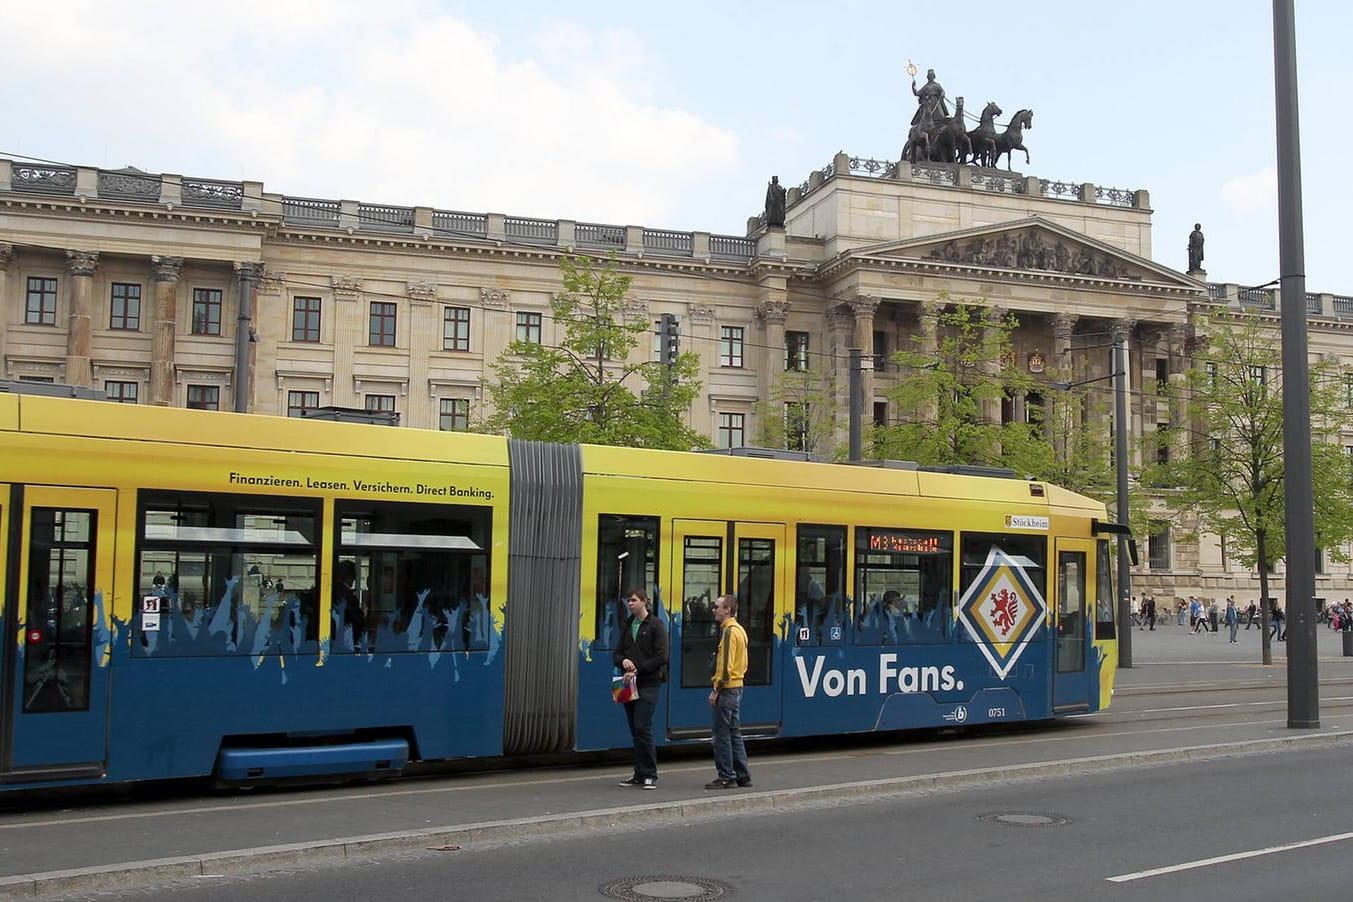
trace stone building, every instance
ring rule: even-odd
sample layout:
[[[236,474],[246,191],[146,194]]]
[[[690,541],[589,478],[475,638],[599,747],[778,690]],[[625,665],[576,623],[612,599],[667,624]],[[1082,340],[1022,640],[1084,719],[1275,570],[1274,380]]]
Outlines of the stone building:
[[[1193,324],[1216,304],[1276,309],[1275,295],[1202,280],[1154,261],[1148,194],[946,164],[886,163],[840,154],[788,193],[784,228],[751,223],[745,236],[297,197],[268,192],[262,183],[0,161],[0,346],[4,378],[94,386],[118,401],[287,415],[326,405],[396,413],[407,428],[465,429],[482,411],[482,380],[510,340],[554,341],[548,300],[559,287],[560,254],[614,254],[634,283],[626,314],[650,320],[673,313],[680,323],[682,347],[703,358],[703,393],[690,412],[691,425],[724,447],[754,443],[758,402],[768,401],[776,377],[814,354],[829,362],[844,387],[845,349],[862,348],[878,365],[863,378],[875,422],[892,420],[885,391],[899,377],[886,358],[898,348],[935,340],[940,298],[995,307],[1018,317],[1013,364],[1041,378],[1107,378],[1111,336],[1126,334],[1130,350],[1131,435],[1137,438],[1177,415],[1156,391],[1188,368]],[[1168,531],[1153,537],[1134,578],[1136,588],[1164,595],[1257,594],[1257,581],[1225,559],[1216,541],[1173,542]],[[1311,295],[1310,352],[1353,359],[1353,298]],[[1317,576],[1321,595],[1353,595],[1349,566],[1325,562]],[[1023,418],[1029,398],[1014,398],[989,416]]]

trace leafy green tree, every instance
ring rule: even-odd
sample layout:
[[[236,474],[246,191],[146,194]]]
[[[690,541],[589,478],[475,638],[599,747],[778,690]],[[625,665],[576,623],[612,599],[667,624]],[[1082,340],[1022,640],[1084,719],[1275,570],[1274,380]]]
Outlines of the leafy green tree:
[[[1003,445],[1009,431],[995,418],[984,416],[984,408],[999,404],[1006,396],[1034,385],[1031,379],[1016,367],[1002,367],[1000,363],[1011,355],[1011,333],[1019,325],[1015,317],[993,318],[988,309],[974,306],[958,306],[944,309],[937,317],[937,350],[924,349],[925,336],[916,336],[916,349],[901,349],[892,356],[904,377],[887,393],[899,414],[900,423],[874,429],[874,446],[883,456],[930,465],[962,464],[1004,466]]]
[[[1173,454],[1167,462],[1154,464],[1143,473],[1149,483],[1166,487],[1171,509],[1197,513],[1198,527],[1222,538],[1229,553],[1258,572],[1262,598],[1269,598],[1269,575],[1274,562],[1286,556],[1282,373],[1274,364],[1281,359],[1278,329],[1252,314],[1220,313],[1211,318],[1205,348],[1195,356],[1195,368],[1186,373],[1185,392],[1186,422],[1171,424],[1171,447],[1187,446],[1188,454]],[[1315,542],[1337,560],[1347,560],[1341,548],[1353,535],[1353,481],[1338,437],[1349,416],[1345,381],[1330,363],[1320,362],[1310,367],[1310,400]],[[1268,634],[1269,610],[1263,604],[1263,664],[1272,663]]]
[[[709,440],[687,425],[686,416],[700,389],[698,354],[682,352],[671,367],[656,361],[633,359],[633,353],[653,324],[645,320],[626,322],[621,306],[633,280],[619,272],[616,260],[566,255],[561,262],[562,290],[551,301],[552,315],[563,334],[557,346],[515,340],[492,366],[494,377],[486,383],[493,410],[481,423],[485,431],[504,432],[517,439],[684,450],[709,446]]]
[[[759,425],[757,442],[763,447],[805,451],[818,457],[832,459],[839,450],[836,435],[839,408],[834,379],[829,370],[824,377],[822,369],[806,367],[800,370],[787,370],[773,381],[768,402],[758,402],[755,408]]]

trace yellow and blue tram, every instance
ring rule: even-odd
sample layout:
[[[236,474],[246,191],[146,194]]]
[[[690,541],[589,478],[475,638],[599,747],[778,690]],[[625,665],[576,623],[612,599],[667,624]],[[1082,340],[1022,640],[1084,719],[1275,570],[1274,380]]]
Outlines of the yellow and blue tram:
[[[750,645],[743,728],[751,736],[797,736],[1045,719],[1101,709],[1110,701],[1117,655],[1104,505],[1042,482],[894,466],[863,467],[737,456],[527,443],[504,438],[0,393],[0,787],[15,788],[206,776],[242,781],[400,770],[407,762],[625,747],[630,739],[607,690],[628,587],[646,585],[671,633],[671,664],[654,731],[661,743],[699,742],[710,735],[706,695],[716,637],[712,600],[735,591]]]

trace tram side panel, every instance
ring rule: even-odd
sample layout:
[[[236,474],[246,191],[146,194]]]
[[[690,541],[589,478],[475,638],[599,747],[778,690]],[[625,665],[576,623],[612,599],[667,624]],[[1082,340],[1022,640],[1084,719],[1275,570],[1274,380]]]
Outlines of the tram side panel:
[[[106,627],[112,637],[106,664],[112,680],[107,779],[130,780],[210,775],[222,744],[301,747],[377,737],[407,737],[411,754],[426,758],[500,754],[502,731],[502,641],[507,488],[505,472],[488,467],[419,464],[203,448],[146,450],[113,440],[37,440],[13,459],[27,461],[31,481],[49,480],[49,473],[79,474],[90,484],[119,485],[120,506],[118,572]]]

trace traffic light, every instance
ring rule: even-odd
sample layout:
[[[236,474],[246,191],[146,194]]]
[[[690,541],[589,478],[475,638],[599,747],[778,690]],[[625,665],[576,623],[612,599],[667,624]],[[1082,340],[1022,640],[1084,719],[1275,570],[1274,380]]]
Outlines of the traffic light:
[[[660,318],[658,329],[659,353],[660,362],[669,366],[674,365],[680,351],[679,347],[680,331],[679,323],[675,315],[663,313]]]

